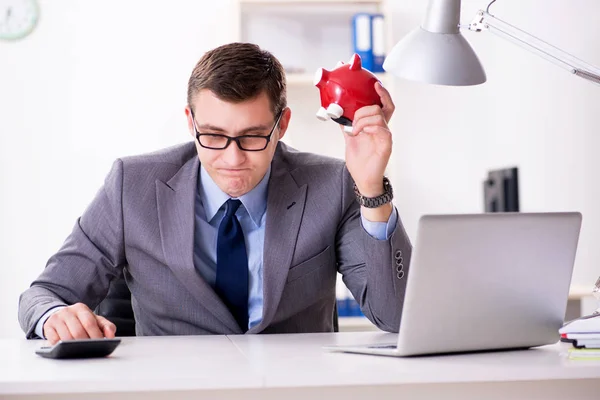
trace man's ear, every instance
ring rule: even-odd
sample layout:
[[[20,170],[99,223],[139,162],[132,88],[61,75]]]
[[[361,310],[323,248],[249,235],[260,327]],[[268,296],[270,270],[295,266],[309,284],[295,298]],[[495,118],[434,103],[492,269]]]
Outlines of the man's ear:
[[[288,128],[291,117],[291,110],[288,106],[282,111],[282,115],[279,122],[279,139],[283,138]]]
[[[187,120],[188,130],[191,135],[191,136],[195,138],[195,132],[193,122],[193,118],[191,110],[189,106],[189,105],[185,107],[185,112]]]

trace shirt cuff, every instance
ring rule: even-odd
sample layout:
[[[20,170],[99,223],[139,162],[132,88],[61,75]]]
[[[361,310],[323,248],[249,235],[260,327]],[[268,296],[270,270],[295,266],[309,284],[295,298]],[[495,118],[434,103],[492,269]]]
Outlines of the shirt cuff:
[[[34,331],[35,333],[39,338],[46,339],[43,333],[43,326],[46,321],[49,317],[63,308],[65,308],[65,306],[58,306],[53,308],[48,311],[39,319],[37,323]]]
[[[368,234],[374,238],[378,240],[388,240],[391,236],[396,226],[398,217],[397,213],[397,209],[393,206],[393,210],[387,222],[373,222],[368,220],[363,216],[361,210],[361,219],[363,227]]]

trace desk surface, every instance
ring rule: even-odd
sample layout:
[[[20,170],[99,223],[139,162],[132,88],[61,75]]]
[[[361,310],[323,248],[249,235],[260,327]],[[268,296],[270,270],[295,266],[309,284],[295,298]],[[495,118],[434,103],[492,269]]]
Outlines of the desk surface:
[[[34,350],[45,342],[8,339],[0,340],[0,399],[42,394],[49,398],[83,398],[110,392],[112,398],[196,398],[201,392],[211,398],[282,398],[291,399],[326,393],[330,396],[340,395],[347,399],[365,396],[364,390],[378,388],[378,398],[397,397],[399,393],[433,396],[441,390],[447,395],[456,389],[462,398],[475,398],[485,391],[488,399],[492,387],[500,389],[505,397],[513,390],[515,395],[522,395],[529,390],[537,393],[543,388],[548,398],[563,396],[579,398],[600,391],[600,361],[576,361],[567,359],[565,355],[568,346],[561,344],[520,351],[409,358],[395,358],[325,352],[322,345],[344,345],[395,342],[397,335],[377,332],[326,334],[153,337],[126,338],[109,358],[86,360],[48,360],[35,355]]]

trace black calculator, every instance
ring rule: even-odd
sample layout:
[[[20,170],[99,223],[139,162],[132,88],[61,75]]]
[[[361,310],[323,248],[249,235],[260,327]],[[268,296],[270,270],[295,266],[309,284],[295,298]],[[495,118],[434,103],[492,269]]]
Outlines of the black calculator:
[[[62,359],[72,359],[95,358],[105,357],[111,354],[117,347],[122,340],[117,338],[111,339],[105,338],[103,339],[86,339],[62,340],[51,346],[44,346],[36,349],[35,353],[45,358]]]

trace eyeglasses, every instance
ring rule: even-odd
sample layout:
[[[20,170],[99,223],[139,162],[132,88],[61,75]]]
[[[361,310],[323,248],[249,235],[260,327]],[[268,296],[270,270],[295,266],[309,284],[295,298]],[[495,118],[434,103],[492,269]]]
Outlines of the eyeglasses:
[[[261,151],[266,149],[274,131],[278,124],[283,113],[283,109],[278,115],[274,124],[270,132],[267,136],[261,135],[244,135],[235,137],[231,137],[226,135],[209,133],[199,133],[196,127],[196,123],[193,111],[192,113],[193,123],[197,141],[204,148],[215,150],[222,150],[227,148],[233,140],[235,141],[239,149],[245,151]]]

